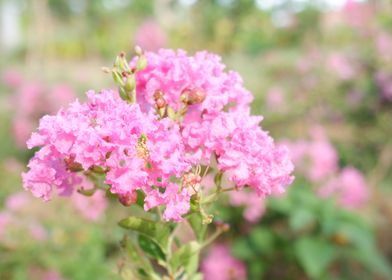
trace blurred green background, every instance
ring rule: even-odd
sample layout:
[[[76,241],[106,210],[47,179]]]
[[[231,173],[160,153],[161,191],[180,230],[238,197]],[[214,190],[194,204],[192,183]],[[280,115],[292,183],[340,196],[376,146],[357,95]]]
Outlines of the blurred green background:
[[[120,279],[117,273],[124,261],[118,242],[123,234],[116,226],[117,220],[131,210],[120,207],[110,201],[91,203],[77,197],[70,199],[57,198],[45,204],[22,190],[20,174],[33,154],[23,145],[44,114],[54,113],[77,97],[82,99],[86,90],[113,87],[111,80],[100,68],[112,64],[113,59],[121,50],[132,54],[135,44],[150,52],[163,48],[185,49],[191,54],[199,50],[207,50],[221,55],[224,63],[241,74],[247,87],[254,95],[253,112],[264,116],[263,126],[278,142],[289,145],[296,167],[296,180],[286,196],[255,202],[228,197],[217,204],[215,215],[233,227],[220,241],[230,247],[232,255],[246,265],[248,279],[392,279],[392,204],[390,200],[392,181],[392,7],[391,1],[319,0],[61,0],[0,0],[0,219],[0,279],[45,279]],[[251,218],[245,212],[250,209],[258,209]]]

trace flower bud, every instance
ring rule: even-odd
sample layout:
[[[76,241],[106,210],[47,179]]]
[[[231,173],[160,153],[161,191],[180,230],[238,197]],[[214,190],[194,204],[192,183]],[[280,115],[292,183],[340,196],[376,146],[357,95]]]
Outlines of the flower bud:
[[[215,224],[219,230],[220,229],[222,232],[226,232],[230,230],[230,225],[219,220],[214,222],[216,223]]]
[[[120,73],[116,71],[112,71],[112,76],[115,82],[118,86],[122,86],[123,84],[123,79]]]
[[[143,54],[143,51],[141,47],[137,45],[136,47],[135,45],[135,53],[140,56],[141,55]]]
[[[134,75],[131,75],[127,77],[124,87],[126,91],[130,92],[134,90],[136,86],[136,83]]]
[[[206,96],[206,95],[205,91],[200,88],[196,88],[192,90],[188,100],[188,104],[191,105],[192,105],[196,104],[201,103],[205,100]]]
[[[163,92],[160,90],[156,90],[153,96],[154,100],[156,100],[161,97],[163,96]]]
[[[204,90],[200,88],[195,88],[193,89],[184,89],[180,96],[180,101],[188,105],[194,105],[200,103],[201,103],[205,100],[206,96],[206,94]]]
[[[127,93],[123,87],[120,87],[119,90],[120,95],[121,99],[125,100],[129,100],[128,94]]]
[[[83,171],[83,168],[81,164],[74,161],[74,158],[65,158],[64,161],[66,165],[66,169],[72,172],[76,172]]]
[[[137,62],[136,69],[139,71],[141,71],[145,69],[147,65],[147,60],[145,56],[143,55],[141,55],[138,60]]]
[[[162,97],[158,97],[160,98],[156,99],[155,103],[158,110],[159,109],[164,108],[166,106],[166,102],[164,98]]]
[[[128,192],[128,193],[120,195],[118,195],[119,202],[123,205],[125,206],[129,206],[135,203],[137,199],[137,194],[135,191],[134,193]]]

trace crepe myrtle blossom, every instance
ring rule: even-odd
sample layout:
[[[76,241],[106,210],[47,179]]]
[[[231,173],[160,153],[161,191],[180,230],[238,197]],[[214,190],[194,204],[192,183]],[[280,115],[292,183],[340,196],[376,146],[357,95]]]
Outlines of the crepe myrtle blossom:
[[[33,133],[27,144],[29,148],[40,148],[28,164],[29,170],[23,174],[23,186],[38,197],[49,200],[54,192],[63,195],[71,195],[75,189],[82,189],[80,185],[86,180],[93,180],[97,189],[103,186],[117,196],[122,204],[127,205],[135,203],[139,194],[143,194],[145,210],[164,205],[163,220],[179,222],[189,212],[191,197],[199,197],[203,190],[201,168],[206,172],[215,168],[216,174],[225,174],[237,189],[249,188],[262,197],[275,192],[283,192],[293,179],[293,167],[285,147],[277,147],[269,134],[260,128],[261,116],[251,116],[249,106],[252,99],[251,93],[244,88],[242,79],[237,72],[227,71],[218,56],[204,51],[188,57],[187,52],[162,49],[157,52],[143,52],[139,49],[129,64],[125,62],[124,54],[119,55],[111,72],[120,90],[103,90],[97,93],[93,91],[87,92],[87,101],[82,103],[77,100],[53,116],[44,116],[40,122],[38,131]]]
[[[204,280],[230,280],[234,279],[239,280],[246,280],[246,269],[245,264],[238,260],[232,256],[229,249],[226,245],[222,244],[218,244],[211,248],[207,256],[202,260],[201,269],[205,275]]]

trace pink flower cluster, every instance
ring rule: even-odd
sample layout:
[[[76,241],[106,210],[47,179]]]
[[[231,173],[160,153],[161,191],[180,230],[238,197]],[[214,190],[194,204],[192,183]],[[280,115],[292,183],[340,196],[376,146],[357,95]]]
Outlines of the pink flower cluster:
[[[252,192],[238,191],[234,191],[229,194],[229,201],[232,206],[240,207],[244,207],[244,211],[243,215],[246,220],[251,223],[257,223],[265,213],[266,207],[265,201],[256,196]]]
[[[347,208],[352,209],[358,209],[365,205],[369,198],[369,192],[367,184],[365,179],[362,173],[353,167],[345,167],[337,177],[327,182],[319,191],[320,196],[325,197],[336,196],[340,205]]]
[[[285,145],[289,147],[292,158],[298,168],[298,171],[304,175],[308,180],[319,185],[318,194],[322,197],[327,197],[334,196],[340,205],[347,208],[360,208],[368,202],[369,193],[365,178],[361,172],[350,166],[340,169],[338,163],[338,155],[332,144],[329,142],[327,137],[321,127],[313,127],[311,132],[313,140],[309,141],[302,140],[295,142],[285,142]]]
[[[61,106],[65,106],[75,98],[75,95],[72,89],[65,85],[56,85],[49,88],[36,81],[27,81],[22,77],[20,73],[14,70],[9,70],[3,74],[3,79],[5,83],[15,93],[12,97],[11,103],[14,110],[15,110],[12,125],[12,133],[16,141],[17,146],[21,147],[25,147],[25,144],[37,123],[39,118],[44,115],[50,113],[55,113]]]
[[[159,24],[159,23],[152,19],[148,19],[141,23],[141,24],[136,31],[134,40],[135,44],[146,50],[151,51],[156,51],[161,48],[165,46],[167,40],[166,35],[163,29]]]
[[[128,205],[135,202],[139,190],[145,194],[145,211],[160,205],[166,206],[163,216],[165,220],[180,221],[189,208],[190,197],[198,191],[196,187],[199,183],[189,179],[198,165],[210,165],[212,157],[216,159],[218,169],[240,188],[249,186],[259,195],[264,196],[276,191],[281,193],[293,179],[291,175],[293,168],[286,148],[275,146],[272,138],[258,126],[262,117],[251,116],[249,106],[252,96],[243,86],[240,76],[235,72],[226,72],[218,56],[203,51],[189,57],[184,51],[161,50],[157,53],[148,52],[144,54],[147,60],[147,68],[136,73],[136,89],[138,103],[130,104],[120,98],[116,91],[107,90],[97,93],[89,90],[87,103],[73,102],[67,110],[61,110],[54,116],[46,116],[41,119],[38,132],[33,134],[28,143],[28,148],[41,147],[29,164],[30,171],[23,174],[24,187],[32,191],[35,196],[48,200],[54,188],[59,194],[69,195],[74,188],[96,173],[105,173],[104,182],[123,204]],[[135,68],[136,59],[129,64]],[[161,115],[163,108],[167,114]]]
[[[201,266],[201,270],[204,275],[204,280],[230,280],[234,279],[239,280],[246,280],[246,268],[243,263],[232,256],[229,249],[226,245],[220,244],[212,247],[207,256],[203,260]]]

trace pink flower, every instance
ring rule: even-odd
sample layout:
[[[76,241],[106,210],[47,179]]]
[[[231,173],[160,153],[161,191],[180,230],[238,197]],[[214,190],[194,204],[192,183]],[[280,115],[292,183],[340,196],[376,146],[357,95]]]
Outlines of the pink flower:
[[[34,125],[32,122],[32,120],[27,117],[23,116],[18,116],[13,119],[12,124],[12,132],[18,147],[25,147],[25,143],[29,138],[34,127]]]
[[[38,241],[43,241],[47,239],[47,236],[48,234],[46,230],[41,224],[35,223],[30,223],[28,227],[30,234],[32,238]]]
[[[353,66],[353,63],[349,61],[349,60],[344,54],[338,53],[334,53],[327,57],[327,64],[331,71],[335,73],[336,73],[339,78],[343,80],[349,80],[355,77],[355,70]]]
[[[164,31],[159,24],[152,19],[148,19],[143,22],[139,27],[136,32],[135,37],[135,44],[146,50],[151,51],[156,51],[161,48],[165,45],[167,40],[166,35]]]
[[[338,167],[338,156],[336,151],[332,145],[328,141],[324,140],[319,140],[310,144],[308,148],[308,152],[310,157],[311,164],[308,170],[307,174],[309,179],[313,181],[319,181],[323,179],[337,171]]]
[[[319,182],[324,180],[335,173],[338,169],[338,155],[335,149],[326,136],[324,130],[320,127],[316,126],[311,128],[310,133],[312,137],[311,141],[300,140],[295,142],[283,141],[282,144],[289,148],[290,152],[290,156],[296,164],[297,169],[311,181],[314,182]]]
[[[273,87],[267,91],[266,99],[266,103],[269,109],[270,107],[272,111],[277,109],[281,111],[281,110],[285,108],[285,96],[284,92],[281,88],[277,87]]]
[[[21,74],[17,71],[12,69],[9,69],[3,73],[3,77],[2,77],[5,84],[11,87],[15,88],[19,87],[22,83],[23,79]]]
[[[8,212],[5,211],[1,212],[0,213],[0,240],[5,233],[6,227],[11,223],[12,219],[11,215]]]
[[[46,272],[44,276],[43,275],[43,280],[64,280],[64,279],[59,272],[58,272],[54,270],[49,270],[51,271]]]
[[[157,53],[146,52],[147,66],[144,70],[136,72],[137,104],[130,104],[121,99],[116,91],[104,90],[98,94],[88,91],[86,103],[73,102],[67,109],[61,109],[55,116],[45,116],[41,119],[38,132],[33,133],[27,143],[29,148],[42,147],[29,162],[30,170],[23,174],[24,187],[38,197],[48,200],[54,190],[63,195],[70,195],[76,186],[82,183],[84,178],[79,172],[99,172],[105,175],[104,181],[112,193],[118,195],[121,202],[125,205],[134,202],[137,190],[145,193],[145,211],[161,205],[165,207],[162,218],[178,222],[190,209],[190,196],[199,191],[201,177],[196,186],[189,183],[186,178],[198,178],[199,174],[189,174],[202,165],[210,165],[212,156],[216,157],[218,169],[238,187],[250,186],[259,195],[265,196],[275,192],[283,192],[286,186],[292,182],[293,167],[286,148],[274,145],[273,139],[258,126],[262,116],[251,116],[249,105],[253,97],[243,86],[242,78],[235,72],[225,72],[219,57],[205,52],[200,52],[188,57],[184,51],[161,50]],[[157,108],[162,109],[168,114],[157,114]],[[135,67],[136,58],[131,61],[130,68]]]
[[[30,198],[27,192],[17,192],[7,197],[5,204],[5,208],[12,211],[17,211],[24,207],[28,204]]]
[[[352,167],[345,167],[337,178],[335,178],[330,181],[320,189],[319,194],[323,197],[335,196],[341,206],[348,208],[355,209],[363,207],[369,199],[369,191],[364,177],[361,172],[356,169]]]
[[[293,181],[294,177],[290,175],[294,168],[289,158],[287,148],[280,146],[275,146],[271,137],[264,131],[262,131],[258,125],[260,118],[256,117],[249,117],[238,112],[221,116],[226,120],[227,126],[222,121],[221,132],[226,131],[222,134],[212,130],[210,138],[212,142],[216,142],[216,153],[218,157],[218,165],[221,170],[229,174],[229,179],[235,182],[239,188],[247,185],[253,188],[257,194],[264,196],[272,194],[274,191],[283,192],[285,187]]]
[[[77,192],[74,193],[71,198],[74,206],[83,217],[88,220],[93,221],[98,221],[102,216],[108,205],[108,202],[106,198],[105,192],[101,190],[96,190],[92,196],[86,196]],[[90,181],[88,185],[93,185]]]
[[[266,209],[264,200],[260,198],[251,192],[239,191],[234,191],[229,193],[230,203],[233,206],[243,206],[245,207],[243,215],[246,220],[251,223],[256,223],[260,220],[264,213]]]
[[[231,256],[229,248],[225,245],[219,244],[211,248],[207,256],[202,260],[201,269],[204,275],[204,280],[246,280],[246,268],[244,264],[238,260]]]

